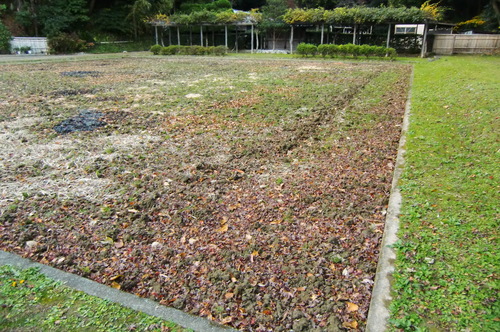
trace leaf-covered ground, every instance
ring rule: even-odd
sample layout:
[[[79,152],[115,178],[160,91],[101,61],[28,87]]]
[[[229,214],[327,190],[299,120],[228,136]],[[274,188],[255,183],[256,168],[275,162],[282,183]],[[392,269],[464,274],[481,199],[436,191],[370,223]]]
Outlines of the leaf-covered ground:
[[[100,282],[246,331],[330,331],[364,328],[376,266],[409,80],[409,66],[376,63],[358,64],[300,60],[246,60],[242,59],[129,57],[122,59],[12,65],[2,65],[0,76],[0,216],[1,248]],[[91,131],[58,134],[53,127],[84,110],[102,113],[106,125]]]

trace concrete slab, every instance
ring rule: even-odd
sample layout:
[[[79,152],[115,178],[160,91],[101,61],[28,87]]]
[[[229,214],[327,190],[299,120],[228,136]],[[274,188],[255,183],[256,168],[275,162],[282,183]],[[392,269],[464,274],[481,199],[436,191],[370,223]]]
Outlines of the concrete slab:
[[[391,285],[392,275],[394,271],[394,261],[396,257],[395,251],[391,246],[398,242],[397,234],[399,227],[399,218],[401,203],[401,194],[398,185],[403,169],[406,138],[406,134],[408,130],[411,105],[411,87],[413,83],[413,70],[410,79],[410,88],[404,114],[402,129],[395,169],[394,173],[386,218],[384,233],[375,279],[370,306],[367,319],[366,332],[381,332],[386,331],[389,317],[389,306],[392,299],[391,292]]]
[[[72,274],[38,263],[29,260],[8,252],[0,251],[0,265],[10,265],[24,269],[32,267],[39,268],[41,273],[52,279],[59,281],[67,286],[86,293],[90,295],[98,297],[150,315],[174,322],[184,327],[203,332],[229,332],[237,330],[217,324],[204,318],[188,314],[176,309],[163,306],[151,300],[142,298],[98,283],[94,281]]]

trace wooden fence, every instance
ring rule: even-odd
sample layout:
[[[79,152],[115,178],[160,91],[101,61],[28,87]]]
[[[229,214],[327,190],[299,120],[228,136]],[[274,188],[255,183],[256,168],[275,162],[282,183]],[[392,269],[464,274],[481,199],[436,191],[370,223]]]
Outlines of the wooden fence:
[[[456,54],[492,54],[500,52],[500,35],[487,34],[463,35],[453,34],[455,35],[435,35],[432,50],[435,54],[445,55]]]

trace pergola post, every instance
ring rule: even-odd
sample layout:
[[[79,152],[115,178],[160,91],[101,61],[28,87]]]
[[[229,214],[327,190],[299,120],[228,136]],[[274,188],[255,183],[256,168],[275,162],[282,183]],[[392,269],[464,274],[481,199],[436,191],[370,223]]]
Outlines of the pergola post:
[[[424,26],[424,31],[422,43],[421,54],[421,58],[424,58],[427,52],[427,34],[428,26],[427,21],[425,21]]]
[[[352,44],[356,45],[356,38],[357,28],[357,24],[354,25],[353,40]]]
[[[294,28],[292,24],[291,27],[290,42],[290,54],[293,54],[293,40]]]
[[[200,44],[203,48],[203,27],[204,26],[200,25]]]
[[[172,45],[172,38],[171,33],[171,29],[169,26],[168,30],[169,34],[169,46]]]
[[[254,45],[254,27],[252,23],[251,28],[251,52],[253,55]]]
[[[180,30],[178,25],[177,28],[177,43],[179,47],[181,45],[180,40]]]
[[[225,31],[225,47],[228,48],[228,30],[227,25],[224,25]]]
[[[155,26],[155,44],[159,45],[157,44],[159,44],[158,37],[158,28],[157,30],[158,26],[156,24]]]
[[[386,43],[386,48],[389,48],[390,44],[391,30],[391,23],[389,23],[388,28]]]
[[[320,44],[323,44],[324,38],[324,22],[321,26],[321,37]]]

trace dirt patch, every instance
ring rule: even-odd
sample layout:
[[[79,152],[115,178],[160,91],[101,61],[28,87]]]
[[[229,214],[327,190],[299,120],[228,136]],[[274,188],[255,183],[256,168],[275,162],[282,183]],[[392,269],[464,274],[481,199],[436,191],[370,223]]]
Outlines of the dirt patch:
[[[55,131],[60,134],[65,134],[77,131],[91,131],[102,126],[106,125],[106,122],[102,121],[103,113],[92,110],[81,110],[78,115],[65,120],[53,127]]]
[[[6,66],[0,76],[5,102],[0,104],[2,119],[0,182],[3,198],[0,202],[0,247],[92,279],[246,331],[333,331],[357,326],[363,330],[369,304],[407,90],[409,70],[404,66],[369,64],[342,66],[322,61],[235,61],[228,59],[195,59],[144,58],[89,62]],[[52,128],[72,116],[73,109],[98,109],[107,125],[90,131],[74,131],[59,136]],[[61,79],[59,72],[84,70],[99,67],[105,75],[83,79]],[[71,92],[56,102],[54,93],[67,89],[74,91],[93,90],[94,98]],[[302,66],[326,69],[301,72]],[[232,84],[214,85],[213,77]],[[204,98],[185,98],[189,94],[200,94]],[[37,247],[26,246],[27,241],[37,241]],[[37,83],[43,78],[47,83],[42,87]]]
[[[72,77],[97,77],[101,75],[101,73],[97,71],[70,71],[66,72],[61,72],[61,76]]]

